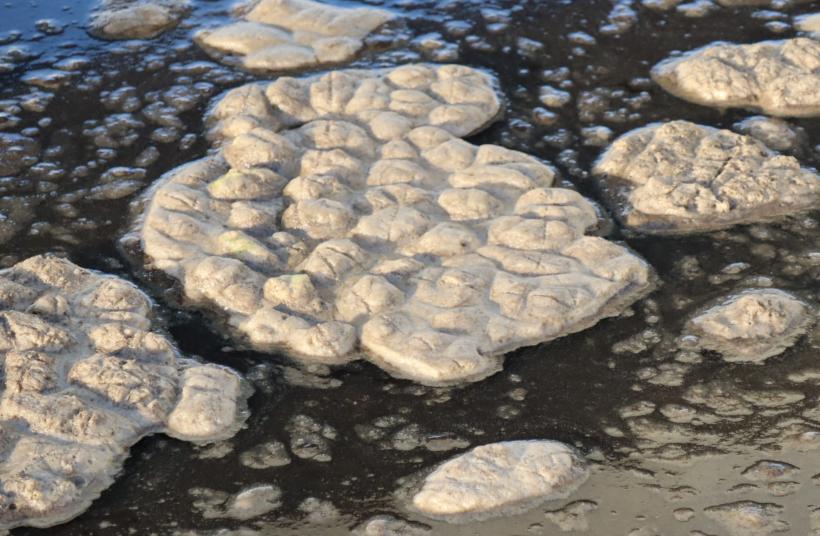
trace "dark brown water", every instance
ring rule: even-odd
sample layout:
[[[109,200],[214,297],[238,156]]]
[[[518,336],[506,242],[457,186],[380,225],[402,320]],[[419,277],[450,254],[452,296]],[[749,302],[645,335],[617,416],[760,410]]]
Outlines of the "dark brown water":
[[[17,529],[12,534],[103,535],[196,533],[244,528],[263,534],[340,535],[368,517],[386,512],[412,520],[392,500],[397,480],[472,446],[506,439],[549,438],[575,444],[595,462],[592,478],[572,497],[512,518],[456,527],[425,521],[437,535],[562,534],[557,518],[597,536],[731,534],[707,515],[706,508],[739,501],[776,504],[785,534],[820,534],[820,421],[805,411],[820,404],[820,382],[797,382],[794,372],[820,368],[820,334],[815,330],[791,349],[761,366],[726,364],[716,355],[682,355],[674,342],[688,314],[722,294],[753,285],[791,290],[816,305],[820,298],[820,214],[802,215],[777,224],[739,227],[726,232],[683,238],[646,238],[613,232],[653,264],[663,284],[626,313],[581,333],[509,355],[504,371],[478,384],[452,389],[431,389],[392,379],[368,363],[342,367],[319,379],[333,388],[301,387],[288,380],[289,364],[283,357],[233,350],[201,315],[176,308],[165,282],[134,268],[117,247],[130,225],[129,206],[163,172],[206,153],[200,119],[211,98],[252,78],[214,63],[189,41],[192,30],[226,19],[227,1],[199,1],[183,26],[149,42],[104,43],[88,37],[83,28],[90,2],[65,0],[12,0],[0,6],[0,48],[0,137],[14,132],[38,144],[24,164],[8,164],[0,183],[1,232],[8,237],[0,252],[4,266],[46,250],[63,252],[78,263],[128,277],[153,294],[163,323],[183,351],[248,373],[256,388],[246,429],[217,449],[202,449],[157,435],[135,446],[120,478],[85,514],[66,524],[45,530]],[[497,76],[508,103],[505,118],[474,139],[527,151],[552,163],[586,195],[597,195],[586,173],[601,148],[584,144],[583,128],[603,125],[617,135],[654,120],[681,119],[727,128],[752,113],[714,110],[679,101],[648,81],[649,68],[674,51],[691,49],[718,40],[748,42],[792,36],[791,16],[820,8],[818,2],[772,11],[751,8],[719,9],[707,17],[694,19],[633,4],[634,18],[621,17],[625,30],[614,34],[604,27],[614,4],[608,1],[407,1],[374,2],[408,16],[391,49],[366,55],[356,65],[391,65],[413,61],[453,61],[486,69]],[[284,466],[255,470],[240,463],[243,453],[267,441],[289,442],[288,422],[302,414],[336,430],[329,463],[298,459]],[[281,508],[249,521],[205,518],[191,490],[201,487],[231,494],[255,484],[274,484],[283,491]],[[801,470],[779,483],[751,481],[740,473],[762,459],[791,463]],[[820,164],[820,120],[791,120],[806,133],[798,155],[805,166]],[[116,199],[101,198],[100,187],[124,177],[133,181],[131,192]],[[549,108],[538,100],[543,85],[568,93],[565,106]],[[309,516],[304,501],[310,497],[333,503],[337,516]],[[547,513],[582,499],[590,512],[574,518]],[[699,387],[721,387],[728,396],[695,399]],[[644,416],[632,416],[623,409],[635,404],[648,409]],[[726,418],[731,403],[748,409]]]

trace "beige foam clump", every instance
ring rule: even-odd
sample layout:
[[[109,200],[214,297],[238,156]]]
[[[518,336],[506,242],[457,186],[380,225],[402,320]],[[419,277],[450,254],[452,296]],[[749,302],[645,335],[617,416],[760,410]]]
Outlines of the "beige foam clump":
[[[115,40],[124,39],[145,39],[155,37],[177,25],[184,16],[191,10],[190,0],[101,0],[92,14],[89,26],[89,32],[98,37]]]
[[[125,280],[87,270],[53,256],[36,256],[0,272],[0,348],[4,381],[0,399],[0,528],[23,526],[48,527],[65,521],[84,511],[120,470],[130,446],[145,436],[159,431],[187,441],[206,442],[224,439],[236,433],[244,417],[244,390],[238,374],[226,368],[183,359],[167,339],[151,329],[150,302],[144,294]]]
[[[353,529],[351,533],[354,536],[429,536],[432,532],[432,528],[426,525],[405,520],[388,515],[377,515],[365,521]]]
[[[733,128],[736,132],[750,136],[760,141],[774,151],[799,151],[805,140],[805,134],[803,130],[781,119],[758,115],[746,118],[734,124]]]
[[[814,320],[811,308],[803,301],[786,292],[774,289],[752,289],[731,296],[696,315],[687,324],[686,328],[689,333],[697,336],[701,347],[720,352],[726,361],[761,363],[771,357],[778,355],[794,344]]]
[[[364,357],[395,376],[435,385],[479,380],[501,369],[503,353],[575,332],[619,311],[651,287],[649,266],[626,248],[586,233],[599,223],[595,207],[575,191],[554,187],[554,170],[532,156],[493,145],[475,146],[459,138],[482,129],[499,114],[500,105],[489,76],[467,67],[412,65],[384,71],[341,71],[305,79],[282,78],[269,84],[243,86],[228,93],[212,110],[210,135],[221,148],[215,155],[171,171],[150,193],[138,232],[150,265],[178,279],[192,304],[221,313],[233,333],[259,351],[284,351],[297,358],[333,364]]]
[[[816,39],[820,38],[820,13],[811,13],[795,17],[794,21],[794,25],[797,30],[808,33],[812,37]]]
[[[319,65],[332,65],[351,61],[364,46],[364,39],[394,16],[388,11],[369,7],[341,7],[308,0],[257,0],[245,5],[243,19],[220,27],[200,31],[194,38],[205,50],[217,58],[250,70],[259,71],[282,71],[302,69]]]
[[[704,515],[723,527],[730,536],[769,536],[773,534],[790,532],[791,525],[783,519],[784,507],[774,503],[761,503],[749,500],[743,500],[711,506],[704,509]]]
[[[801,167],[796,158],[775,153],[753,137],[683,121],[674,121],[661,124],[653,124],[630,131],[619,138],[604,152],[594,166],[593,173],[602,186],[617,215],[625,225],[638,231],[653,234],[679,234],[710,231],[730,227],[737,224],[770,220],[812,209],[820,205],[820,178],[815,171]]]
[[[550,500],[567,498],[588,478],[588,470],[583,459],[574,449],[560,442],[545,440],[522,440],[496,443],[480,446],[443,463],[426,476],[410,500],[409,508],[431,518],[458,523],[475,521],[523,512]]]
[[[820,115],[820,42],[812,39],[801,37],[778,41],[766,41],[754,44],[736,44],[717,42],[680,56],[662,61],[652,69],[652,78],[667,91],[682,99],[702,105],[720,108],[746,108],[774,116],[793,117],[814,117]]]

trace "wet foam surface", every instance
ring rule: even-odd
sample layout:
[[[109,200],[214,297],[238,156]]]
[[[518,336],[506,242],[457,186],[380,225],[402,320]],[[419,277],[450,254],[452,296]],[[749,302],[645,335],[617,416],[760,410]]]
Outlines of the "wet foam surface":
[[[161,305],[162,319],[184,352],[241,370],[256,384],[247,428],[230,441],[201,448],[157,436],[137,443],[120,477],[83,516],[50,530],[15,529],[14,534],[208,534],[223,528],[239,534],[342,534],[383,513],[432,528],[433,534],[556,534],[565,526],[593,534],[742,534],[750,529],[807,535],[818,530],[818,461],[820,369],[816,358],[820,339],[815,325],[790,348],[759,366],[725,362],[719,354],[690,349],[679,342],[687,318],[721,298],[747,288],[781,288],[816,308],[820,260],[820,234],[817,211],[770,224],[740,226],[707,235],[666,238],[614,233],[655,267],[663,286],[622,315],[575,335],[509,354],[504,372],[465,388],[429,388],[391,379],[371,365],[359,363],[331,370],[319,365],[302,371],[282,357],[233,350],[206,319],[177,307],[176,289],[157,274],[134,273],[115,243],[130,227],[128,205],[165,171],[206,154],[201,117],[211,97],[254,78],[213,62],[190,41],[190,31],[229,21],[229,2],[198,2],[180,26],[151,41],[107,43],[91,39],[84,27],[91,2],[44,2],[1,5],[2,133],[33,139],[3,171],[1,209],[6,214],[2,263],[7,266],[38,252],[63,251],[79,264],[137,280]],[[506,2],[441,2],[369,2],[407,17],[406,35],[389,50],[372,49],[352,66],[382,67],[415,61],[454,61],[493,72],[506,99],[506,117],[469,142],[494,143],[548,160],[587,197],[602,200],[587,172],[609,141],[649,122],[681,119],[727,129],[755,113],[734,110],[724,113],[678,100],[650,82],[649,68],[673,54],[722,40],[748,43],[797,36],[791,25],[794,16],[817,10],[811,3],[790,7],[708,8],[706,16],[692,19],[693,7],[657,11],[636,2]],[[393,497],[399,479],[484,443],[533,438],[556,439],[578,448],[590,462],[590,477],[573,495],[510,518],[452,527],[402,510]],[[818,166],[818,121],[789,118],[788,125],[804,131],[792,153],[804,167]],[[757,464],[763,460],[799,468],[787,471]]]

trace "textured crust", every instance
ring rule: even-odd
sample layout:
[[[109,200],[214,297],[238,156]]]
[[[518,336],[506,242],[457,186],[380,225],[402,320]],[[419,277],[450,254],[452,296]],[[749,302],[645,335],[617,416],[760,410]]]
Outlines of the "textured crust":
[[[593,171],[617,217],[629,228],[649,234],[680,234],[718,230],[739,224],[777,219],[789,214],[810,210],[820,205],[820,178],[813,170],[801,167],[796,158],[775,153],[751,137],[683,121],[649,125],[629,132],[619,138],[606,150],[595,164]]]
[[[22,525],[45,527],[61,523],[81,513],[112,481],[133,444],[146,435],[161,431],[187,441],[208,442],[233,436],[243,419],[245,391],[238,375],[226,368],[182,359],[169,341],[151,329],[149,299],[129,282],[83,269],[56,257],[38,255],[0,272],[0,348],[4,382],[0,400],[0,528],[10,528]]]
[[[251,84],[227,93],[212,111],[210,136],[221,148],[215,155],[172,171],[150,192],[138,234],[151,265],[178,279],[192,304],[223,313],[232,331],[260,351],[283,350],[295,357],[333,364],[362,356],[394,375],[433,385],[479,380],[501,369],[502,353],[577,331],[618,312],[652,286],[650,267],[627,249],[585,232],[599,223],[594,206],[576,192],[553,187],[554,170],[530,156],[493,145],[475,146],[458,138],[482,128],[496,117],[501,106],[488,76],[467,67],[415,65],[384,71],[341,71],[302,80],[284,78],[267,85]]]
[[[364,39],[394,17],[389,11],[367,7],[340,7],[307,0],[255,0],[242,7],[241,20],[219,27],[200,31],[195,36],[195,41],[209,54],[219,60],[247,70],[259,72],[278,72],[300,70],[310,67],[336,65],[348,62],[355,58],[364,46]]]
[[[455,523],[475,522],[495,517],[520,513],[548,501],[565,498],[575,491],[587,478],[589,473],[584,460],[573,448],[557,441],[541,440],[521,440],[496,443],[480,446],[443,463],[428,473],[409,499],[408,508],[430,518]]]
[[[125,39],[144,39],[156,37],[171,28],[176,26],[180,21],[191,9],[190,0],[101,0],[92,14],[89,24],[89,33],[97,37],[114,40]]]
[[[722,299],[696,315],[686,324],[687,333],[697,336],[700,347],[722,353],[725,361],[761,363],[770,357],[778,355],[794,344],[799,337],[807,330],[814,320],[810,306],[789,293],[774,289],[750,289]]]
[[[698,104],[722,108],[740,107],[762,112],[774,116],[814,117],[820,115],[820,42],[805,37],[778,41],[769,41],[745,45],[717,42],[679,57],[665,60],[652,69],[652,78],[667,91],[678,97]]]

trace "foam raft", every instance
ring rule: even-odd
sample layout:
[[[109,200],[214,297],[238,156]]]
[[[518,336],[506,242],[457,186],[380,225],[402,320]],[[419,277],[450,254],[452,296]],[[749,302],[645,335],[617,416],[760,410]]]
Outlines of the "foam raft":
[[[799,37],[780,41],[768,41],[752,44],[714,43],[680,56],[664,60],[652,69],[652,78],[667,91],[680,98],[698,104],[720,108],[746,108],[774,116],[795,117],[815,117],[820,115],[820,42],[809,38]]]
[[[255,0],[241,5],[239,9],[239,20],[222,26],[202,30],[195,35],[195,42],[214,58],[234,66],[254,71],[280,72],[346,63],[355,58],[365,46],[365,39],[393,18],[393,14],[385,10],[368,7],[339,7],[309,0]]]
[[[399,492],[400,500],[407,509],[433,519],[454,523],[474,522],[496,517],[521,513],[549,501],[566,498],[585,482],[590,473],[583,458],[575,449],[558,441],[544,440],[519,440],[482,445],[442,463],[431,471],[416,485]]]
[[[188,14],[192,8],[190,0],[100,0],[91,15],[88,28],[89,33],[99,38],[112,40],[135,39],[146,39],[153,38],[178,25],[182,18]]]
[[[714,231],[740,224],[769,221],[820,207],[820,176],[811,168],[802,168],[796,158],[774,152],[752,137],[684,121],[651,124],[626,133],[615,141],[601,156],[593,167],[593,174],[613,212],[626,227],[642,233],[666,235]]]
[[[245,85],[228,93],[212,109],[210,136],[219,148],[213,155],[171,171],[149,192],[137,231],[148,264],[178,280],[188,303],[219,314],[237,339],[262,352],[283,351],[302,360],[336,364],[363,357],[395,376],[435,385],[479,380],[499,370],[506,352],[585,329],[604,317],[616,314],[652,287],[651,267],[626,248],[589,233],[600,223],[595,207],[577,192],[556,186],[554,169],[533,157],[495,145],[476,146],[459,139],[482,129],[498,116],[501,107],[490,76],[468,67],[412,65],[389,70],[346,70],[304,79],[282,78],[273,83]]]
[[[779,355],[794,344],[808,329],[815,320],[811,306],[789,293],[775,289],[748,289],[723,298],[692,317],[686,324],[685,333],[696,337],[700,347],[721,353],[726,362],[762,363],[769,358]]]
[[[162,433],[191,442],[210,442],[230,438],[244,422],[247,390],[239,376],[230,369],[182,358],[166,338],[151,329],[150,300],[132,284],[116,277],[87,270],[55,256],[36,256],[0,272],[0,352],[4,384],[0,396],[0,529],[22,526],[48,527],[80,515],[120,471],[130,446],[149,434]]]

